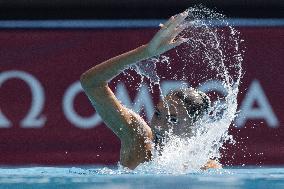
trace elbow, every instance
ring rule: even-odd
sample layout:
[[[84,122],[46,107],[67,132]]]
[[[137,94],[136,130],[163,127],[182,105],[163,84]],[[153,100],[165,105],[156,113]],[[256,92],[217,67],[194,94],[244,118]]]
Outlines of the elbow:
[[[106,82],[100,81],[100,79],[96,77],[95,78],[95,74],[90,75],[90,74],[86,72],[84,73],[80,76],[80,83],[83,89],[86,90],[92,88],[94,88],[102,86],[106,84]]]
[[[83,89],[86,89],[89,84],[88,78],[86,73],[83,73],[80,77],[80,83]]]

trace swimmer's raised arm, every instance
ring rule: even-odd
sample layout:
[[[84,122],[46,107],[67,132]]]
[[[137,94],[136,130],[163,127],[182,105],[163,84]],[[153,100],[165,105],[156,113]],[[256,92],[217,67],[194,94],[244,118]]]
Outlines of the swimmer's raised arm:
[[[104,82],[107,82],[113,78],[131,65],[140,61],[163,53],[179,45],[188,39],[180,38],[175,41],[174,40],[177,35],[186,28],[182,26],[178,27],[181,22],[186,18],[188,12],[185,12],[180,14],[175,17],[171,17],[164,25],[160,24],[161,28],[149,43],[141,46],[133,50],[120,55],[110,59],[100,64],[99,64],[82,74],[81,78],[84,82],[84,86],[90,86],[95,87],[93,86],[104,84]]]
[[[125,53],[110,59],[104,62],[93,67],[82,74],[80,80],[83,87],[85,91],[91,99],[89,99],[93,102],[92,100],[97,101],[91,97],[94,96],[88,92],[91,88],[93,92],[96,87],[96,92],[99,90],[106,90],[107,83],[116,76],[131,65],[142,60],[161,54],[177,46],[186,41],[186,39],[181,38],[174,41],[175,37],[184,30],[184,27],[178,27],[182,21],[186,18],[188,12],[184,12],[174,17],[171,17],[164,25],[160,24],[161,28],[156,34],[151,41],[147,44]],[[98,100],[102,99],[104,97],[100,96]],[[116,108],[123,108],[119,106]],[[106,109],[109,108],[107,105]]]
[[[185,12],[173,17],[163,25],[161,25],[161,28],[149,43],[141,46],[133,50],[110,59],[91,68],[81,75],[80,80],[82,87],[98,113],[106,124],[121,140],[121,154],[120,158],[121,164],[130,168],[135,168],[140,163],[145,161],[150,158],[151,144],[148,142],[152,140],[152,132],[150,128],[140,116],[129,110],[120,103],[108,86],[109,81],[131,65],[142,60],[161,54],[185,42],[185,39],[179,38],[181,39],[174,40],[177,35],[185,28],[183,27],[178,27],[182,21],[186,18],[188,12]]]

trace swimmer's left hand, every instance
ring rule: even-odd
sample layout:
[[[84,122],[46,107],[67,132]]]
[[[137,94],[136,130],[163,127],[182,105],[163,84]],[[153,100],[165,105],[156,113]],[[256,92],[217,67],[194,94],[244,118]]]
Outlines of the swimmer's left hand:
[[[184,38],[179,38],[175,40],[176,36],[177,36],[187,27],[184,25],[180,25],[185,19],[188,15],[187,11],[184,12],[179,14],[175,16],[173,16],[164,24],[160,24],[161,29],[158,31],[151,41],[147,44],[147,48],[146,48],[148,56],[155,56],[163,53],[178,46],[187,41],[189,40]]]

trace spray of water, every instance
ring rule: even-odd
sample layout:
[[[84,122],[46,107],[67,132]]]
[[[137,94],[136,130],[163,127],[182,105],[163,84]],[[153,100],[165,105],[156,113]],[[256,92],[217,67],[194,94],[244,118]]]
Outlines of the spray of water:
[[[154,86],[158,86],[161,98],[163,96],[160,84],[161,78],[165,78],[173,80],[179,80],[188,82],[193,87],[205,91],[209,96],[212,102],[210,113],[199,120],[195,127],[195,134],[190,137],[182,137],[174,135],[171,129],[167,134],[168,139],[164,143],[163,151],[159,152],[153,151],[153,160],[139,165],[134,171],[127,170],[121,166],[117,171],[106,169],[101,169],[101,173],[110,174],[133,173],[150,173],[157,174],[162,173],[173,174],[188,173],[198,171],[210,159],[216,159],[220,158],[220,150],[225,142],[234,140],[228,133],[228,129],[235,117],[237,112],[237,97],[239,90],[240,81],[242,76],[242,68],[243,52],[240,46],[242,43],[239,32],[226,22],[225,16],[207,8],[201,6],[197,6],[188,9],[188,16],[181,25],[185,25],[186,29],[175,38],[181,37],[190,39],[185,43],[167,53],[136,64],[131,69],[136,71],[141,77],[141,86],[145,79],[149,79],[152,92]],[[202,84],[210,82],[217,81],[222,85],[222,94],[208,90]],[[162,73],[158,72],[163,69]]]
[[[212,105],[208,115],[198,122],[196,126],[195,135],[190,137],[182,137],[174,135],[171,131],[169,131],[167,140],[161,154],[153,152],[154,156],[153,161],[142,164],[136,168],[135,172],[166,173],[186,173],[199,170],[210,159],[216,159],[220,158],[220,150],[225,142],[229,141],[233,142],[232,136],[228,135],[228,129],[235,117],[237,112],[237,99],[242,71],[243,50],[240,47],[241,41],[239,32],[227,23],[223,15],[204,7],[199,6],[187,9],[189,15],[181,25],[186,25],[186,29],[177,37],[189,38],[189,41],[175,49],[174,52],[149,60],[148,63],[143,62],[136,65],[137,73],[149,78],[149,80],[155,84],[159,85],[160,79],[156,71],[156,64],[167,68],[167,78],[174,80],[181,80],[189,82],[192,87],[202,89],[202,83],[210,81],[219,81],[222,85],[224,91],[222,95],[212,91],[205,91],[210,97],[212,101]],[[172,68],[174,64],[178,64],[180,69],[176,70],[176,65],[174,71]]]

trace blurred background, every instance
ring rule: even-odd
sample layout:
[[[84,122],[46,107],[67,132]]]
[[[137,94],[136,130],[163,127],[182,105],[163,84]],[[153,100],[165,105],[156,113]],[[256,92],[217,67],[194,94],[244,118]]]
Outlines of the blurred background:
[[[104,125],[84,94],[78,81],[81,74],[91,67],[105,60],[137,47],[148,42],[158,29],[158,25],[173,15],[183,11],[189,7],[200,4],[226,15],[230,23],[240,31],[245,43],[246,51],[243,65],[245,73],[239,98],[239,110],[245,113],[235,121],[236,125],[230,127],[230,133],[235,137],[236,145],[226,144],[227,149],[222,150],[221,162],[225,165],[284,165],[284,111],[284,73],[283,61],[284,55],[284,1],[274,0],[267,1],[261,0],[202,1],[144,0],[135,1],[127,0],[107,0],[103,1],[91,0],[80,1],[72,0],[61,0],[51,1],[15,0],[13,1],[0,1],[0,146],[0,165],[49,165],[92,164],[111,165],[116,164],[119,159],[120,142],[116,136]],[[120,91],[116,91],[118,95],[129,95],[129,101],[135,102],[137,96],[143,99],[145,104],[144,111],[152,111],[154,102],[146,96],[123,85]],[[113,83],[113,89],[120,83]]]
[[[110,0],[101,1],[95,0],[87,0],[83,1],[75,0],[58,0],[54,1],[34,0],[16,0],[12,1],[0,1],[1,9],[0,10],[1,19],[122,19],[126,18],[131,19],[153,19],[162,18],[164,19],[179,12],[180,12],[189,7],[198,4],[202,4],[206,7],[216,9],[231,18],[283,18],[283,13],[284,1],[272,0],[268,1],[262,0],[255,0],[251,1],[245,0],[233,0],[229,1],[219,0],[212,1],[208,0],[181,0],[177,1],[171,0],[166,0],[162,1],[158,0],[141,0],[137,1],[131,0],[124,0],[120,1]]]

